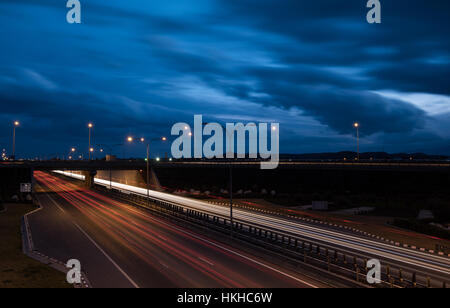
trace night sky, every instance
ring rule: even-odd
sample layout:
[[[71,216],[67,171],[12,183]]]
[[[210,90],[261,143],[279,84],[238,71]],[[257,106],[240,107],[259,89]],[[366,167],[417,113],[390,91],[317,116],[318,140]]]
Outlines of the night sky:
[[[193,114],[202,114],[207,122],[280,122],[280,148],[283,153],[331,152],[355,149],[353,122],[361,122],[361,151],[422,152],[433,154],[450,154],[450,1],[382,0],[382,24],[367,24],[366,0],[163,0],[82,0],[82,25],[66,23],[66,0],[0,0],[0,148],[11,149],[13,120],[22,121],[17,133],[17,153],[23,157],[67,154],[73,145],[87,152],[88,135],[87,122],[94,122],[94,143],[115,144],[123,142],[126,136],[169,136],[172,125],[177,122],[193,122]],[[154,144],[153,155],[162,155],[170,150],[170,143],[165,145]],[[141,155],[144,151],[142,145],[127,146],[127,155]]]

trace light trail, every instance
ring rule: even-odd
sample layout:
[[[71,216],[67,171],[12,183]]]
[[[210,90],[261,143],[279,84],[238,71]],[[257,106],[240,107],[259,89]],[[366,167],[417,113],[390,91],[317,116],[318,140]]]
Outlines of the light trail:
[[[441,275],[450,276],[450,258],[439,256],[392,245],[332,230],[329,230],[286,219],[263,214],[255,212],[251,212],[235,209],[234,214],[235,220],[269,228],[306,238],[310,238],[341,247],[367,255],[419,268],[426,273],[432,271]],[[229,210],[225,208],[200,201],[188,198],[150,190],[150,197],[180,205],[195,210],[205,212],[227,218],[229,214]],[[145,197],[148,194],[146,189],[113,182],[111,187],[131,193],[134,193]],[[85,180],[83,176],[68,172],[57,171],[57,173],[81,180]],[[96,178],[94,183],[108,187],[111,182]]]
[[[192,242],[214,253],[231,260],[233,264],[242,264],[253,271],[269,275],[280,281],[285,281],[287,285],[299,287],[316,287],[314,284],[307,282],[264,263],[231,248],[194,234],[177,226],[159,220],[143,211],[90,190],[81,188],[72,183],[41,172],[36,172],[35,176],[38,182],[46,186],[56,193],[69,204],[78,210],[82,215],[99,228],[110,238],[124,246],[129,251],[157,270],[177,286],[183,280],[190,285],[200,287],[206,285],[193,278],[191,271],[202,277],[203,281],[215,281],[215,285],[234,288],[250,287],[257,288],[263,287],[264,283],[247,276],[226,264],[207,255],[200,253],[184,243]],[[189,269],[185,271],[177,270],[178,264],[182,264]],[[154,228],[165,230],[163,234]]]

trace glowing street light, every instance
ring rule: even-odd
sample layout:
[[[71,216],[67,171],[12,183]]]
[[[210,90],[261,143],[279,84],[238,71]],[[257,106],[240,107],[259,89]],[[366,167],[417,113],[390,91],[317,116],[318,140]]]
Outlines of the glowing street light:
[[[76,148],[74,147],[73,146],[70,150],[70,152],[68,154],[68,159],[71,160],[72,160],[75,152],[76,152]]]
[[[147,154],[146,158],[147,172],[147,199],[149,204],[150,202],[150,197],[149,199],[150,193],[149,195],[150,187],[150,142],[153,141],[167,141],[167,138],[165,137],[158,138],[152,139],[147,139],[142,137],[142,138],[138,139],[143,143],[147,141]],[[128,137],[127,139],[129,143],[133,142],[134,139],[132,137]],[[160,161],[160,157],[156,158],[156,161]]]
[[[88,123],[89,133],[89,160],[91,160],[91,153],[94,152],[90,150],[92,149],[91,147],[91,131],[94,126],[93,123]]]
[[[14,121],[13,126],[13,160],[15,160],[15,146],[16,132],[16,128],[20,126],[20,122],[18,121]]]
[[[354,126],[356,130],[357,144],[357,159],[359,162],[360,158],[359,141],[359,130],[360,124],[357,122],[356,122],[352,125]]]

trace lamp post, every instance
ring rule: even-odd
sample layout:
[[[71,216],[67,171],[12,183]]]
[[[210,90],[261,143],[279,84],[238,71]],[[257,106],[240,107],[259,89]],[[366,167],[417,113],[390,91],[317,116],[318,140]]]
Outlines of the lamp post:
[[[74,147],[72,147],[68,155],[69,160],[71,160],[73,156],[76,151],[76,148]]]
[[[153,141],[163,141],[163,142],[167,141],[167,137],[162,137],[160,138],[148,139],[146,149],[146,170],[147,168],[146,177],[147,194],[147,198],[148,206],[150,203],[150,154],[150,142]],[[133,137],[128,137],[127,140],[130,144],[134,141]],[[145,138],[140,138],[140,143],[145,143],[147,139]]]
[[[357,121],[355,124],[354,122],[354,126],[356,130],[357,144],[357,158],[358,162],[360,161],[360,157],[359,142],[359,129],[360,125]]]
[[[93,123],[89,123],[88,125],[89,133],[89,160],[91,160],[91,152],[93,152],[91,146],[91,131],[93,127]]]
[[[122,144],[106,145],[101,145],[103,144],[97,145],[97,146],[101,148],[107,148],[109,153],[110,159],[112,156],[114,146],[115,147],[124,146],[124,143],[120,143]],[[109,178],[110,186],[110,190],[112,190],[112,169],[110,164],[109,173]],[[100,152],[103,152],[103,149],[100,149]]]
[[[20,123],[19,121],[15,121],[13,124],[13,153],[12,157],[14,161],[15,159],[15,145],[16,133],[16,129],[19,125],[20,127]]]

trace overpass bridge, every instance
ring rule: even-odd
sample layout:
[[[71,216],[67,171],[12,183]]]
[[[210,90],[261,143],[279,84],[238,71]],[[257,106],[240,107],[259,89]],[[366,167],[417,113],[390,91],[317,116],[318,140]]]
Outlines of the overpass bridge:
[[[149,162],[151,170],[151,177],[157,180],[162,175],[165,179],[178,178],[177,186],[185,182],[189,183],[203,181],[207,183],[216,182],[218,176],[226,178],[230,167],[236,170],[236,179],[245,178],[251,179],[262,178],[270,182],[279,181],[289,178],[294,181],[301,177],[309,177],[316,175],[326,177],[342,174],[354,175],[356,173],[382,174],[385,181],[386,177],[391,177],[394,173],[398,174],[411,173],[401,178],[415,177],[428,178],[434,180],[439,179],[444,182],[450,182],[450,162],[446,161],[368,161],[318,160],[281,160],[277,170],[260,171],[260,160],[180,160],[170,161],[166,160],[158,161],[153,160]],[[55,170],[70,171],[78,171],[85,176],[87,186],[93,185],[94,179],[98,172],[102,172],[104,177],[109,178],[112,172],[127,171],[137,171],[137,173],[146,174],[147,163],[144,159],[138,160],[117,160],[113,161],[99,160],[67,161],[63,160],[35,161],[0,162],[0,168],[23,168],[40,171],[51,171]]]
[[[450,172],[450,161],[422,161],[418,162],[410,161],[364,161],[356,162],[352,161],[312,160],[281,160],[278,168],[285,169],[355,169],[398,170],[440,170],[446,172]],[[146,160],[117,160],[113,161],[97,160],[70,161],[66,160],[51,160],[49,161],[30,161],[0,162],[0,167],[28,167],[34,170],[46,171],[57,170],[89,171],[110,170],[141,170],[146,168],[147,164]],[[261,160],[194,160],[158,161],[152,160],[149,165],[153,168],[231,168],[260,168]]]

